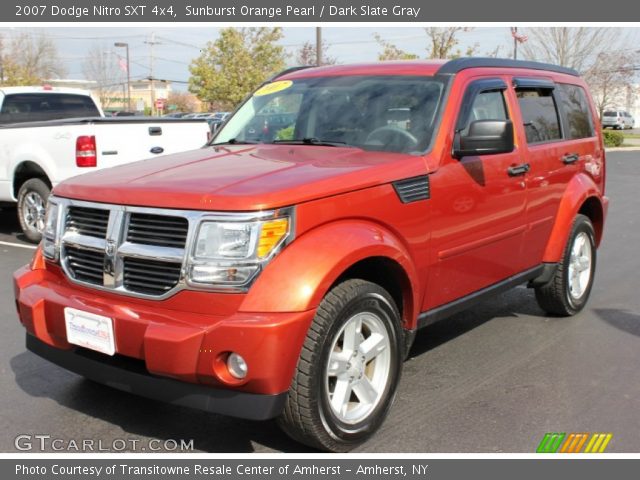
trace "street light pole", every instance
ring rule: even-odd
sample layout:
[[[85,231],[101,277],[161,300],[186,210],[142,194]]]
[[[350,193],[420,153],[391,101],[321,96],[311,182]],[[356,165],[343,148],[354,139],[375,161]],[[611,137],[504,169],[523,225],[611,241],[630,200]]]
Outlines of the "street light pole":
[[[131,109],[131,96],[130,73],[130,69],[129,48],[129,44],[122,42],[117,42],[113,44],[116,47],[124,47],[126,50],[126,58],[127,80],[127,109],[130,113]]]

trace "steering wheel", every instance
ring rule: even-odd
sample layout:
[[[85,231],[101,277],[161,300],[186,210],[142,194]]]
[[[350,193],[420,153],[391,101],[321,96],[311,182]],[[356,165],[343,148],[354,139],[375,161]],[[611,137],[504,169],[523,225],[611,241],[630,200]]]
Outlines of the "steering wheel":
[[[369,133],[365,140],[365,144],[376,143],[383,145],[390,143],[391,138],[395,137],[399,138],[405,144],[405,148],[413,148],[417,146],[419,142],[417,138],[410,132],[394,125],[386,125],[375,129]]]

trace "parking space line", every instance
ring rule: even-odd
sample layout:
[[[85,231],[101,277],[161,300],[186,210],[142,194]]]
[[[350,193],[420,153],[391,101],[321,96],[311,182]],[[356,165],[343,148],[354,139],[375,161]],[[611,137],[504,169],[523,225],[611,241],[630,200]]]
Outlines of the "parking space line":
[[[10,242],[0,241],[0,245],[10,246],[15,247],[27,249],[34,250],[38,247],[37,246],[14,243]]]

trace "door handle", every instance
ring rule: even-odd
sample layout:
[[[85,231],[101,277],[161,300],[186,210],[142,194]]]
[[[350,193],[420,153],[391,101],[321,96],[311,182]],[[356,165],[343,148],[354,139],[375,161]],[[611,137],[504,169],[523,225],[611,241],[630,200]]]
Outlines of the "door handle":
[[[512,166],[508,168],[508,175],[511,177],[522,175],[526,174],[530,169],[530,164],[528,163]]]
[[[571,154],[567,154],[562,157],[562,162],[567,165],[572,164],[578,161],[579,160],[579,156],[576,152]]]

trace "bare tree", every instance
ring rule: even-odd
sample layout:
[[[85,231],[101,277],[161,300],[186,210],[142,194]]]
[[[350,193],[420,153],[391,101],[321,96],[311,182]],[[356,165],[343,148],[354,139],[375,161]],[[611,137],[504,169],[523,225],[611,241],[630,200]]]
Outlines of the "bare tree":
[[[587,71],[600,53],[616,47],[618,31],[614,28],[600,27],[535,27],[526,30],[528,41],[522,45],[522,51],[525,59],[542,61],[576,69],[581,72]]]
[[[408,60],[417,59],[418,55],[406,52],[387,40],[384,40],[378,33],[374,33],[374,37],[383,49],[378,55],[378,61]]]
[[[596,106],[601,117],[605,110],[624,105],[628,102],[629,88],[637,76],[637,64],[639,59],[637,52],[621,51],[600,52],[593,64],[584,74],[585,81],[589,84]]]
[[[196,96],[188,92],[170,92],[168,96],[167,102],[170,106],[175,105],[175,111],[180,112],[194,112],[198,111],[200,104]]]
[[[307,41],[298,49],[295,55],[296,65],[316,65],[316,44]],[[334,57],[330,57],[327,53],[329,47],[330,46],[323,41],[321,46],[322,52],[322,65],[334,65],[338,60]]]
[[[1,75],[0,82],[5,85],[33,85],[41,83],[43,80],[64,75],[65,71],[59,60],[56,47],[52,40],[44,34],[37,35],[24,32],[12,37],[8,42],[3,41],[0,47]]]
[[[458,48],[459,42],[458,34],[469,31],[473,28],[465,27],[426,27],[425,30],[429,39],[430,45],[427,49],[429,53],[427,58],[434,59],[443,59],[460,57],[464,53]],[[478,47],[478,44],[469,47],[465,50],[464,55],[471,56],[475,54]]]
[[[120,66],[120,58],[113,52],[100,43],[94,43],[88,50],[82,64],[82,68],[84,75],[87,80],[95,81],[97,85],[94,92],[99,98],[103,108],[107,108],[123,95],[123,88],[126,88],[125,73]],[[124,104],[124,99],[120,103]]]
[[[464,55],[471,56],[477,53],[479,45],[475,44],[467,47],[464,52],[459,47],[460,42],[458,37],[460,33],[470,31],[472,28],[462,27],[427,27],[425,30],[427,37],[427,58],[432,59],[456,58]],[[377,33],[373,36],[383,49],[378,55],[378,59],[382,61],[387,60],[404,60],[419,59],[418,55],[406,52],[387,40],[384,39]]]

